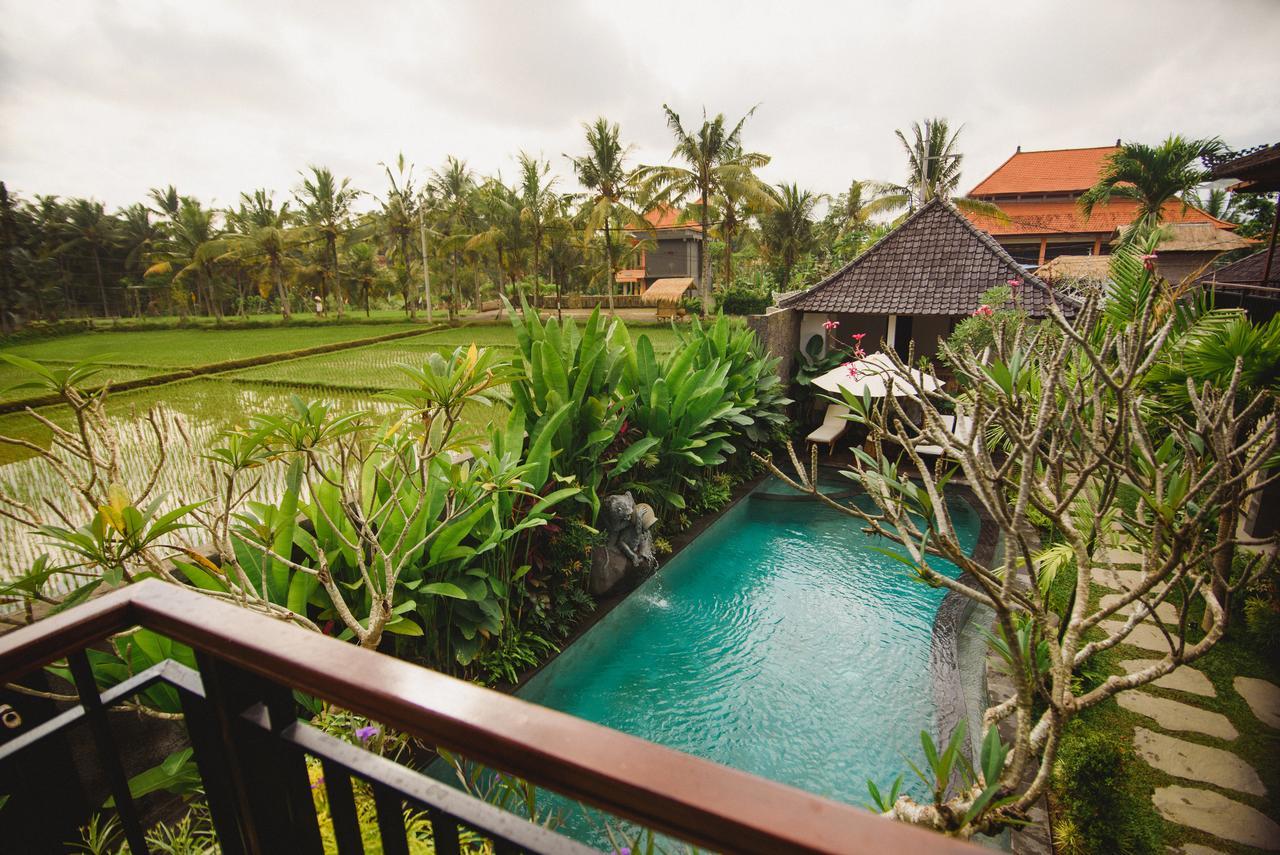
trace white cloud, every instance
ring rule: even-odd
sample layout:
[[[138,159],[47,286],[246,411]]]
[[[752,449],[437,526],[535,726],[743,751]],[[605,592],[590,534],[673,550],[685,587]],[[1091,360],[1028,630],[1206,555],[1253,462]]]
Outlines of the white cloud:
[[[660,107],[665,101],[690,121],[706,106],[735,118],[759,103],[746,135],[749,146],[775,156],[765,176],[835,193],[855,178],[899,179],[903,163],[892,130],[933,114],[964,124],[965,187],[975,183],[1015,149],[1103,145],[1117,138],[1155,140],[1170,132],[1222,136],[1235,147],[1280,140],[1280,118],[1266,91],[1279,77],[1280,8],[1272,0],[1107,2],[980,2],[810,3],[708,2],[670,6],[610,2],[268,3],[228,0],[216,4],[91,0],[47,4],[0,0],[7,33],[0,45],[0,176],[22,194],[94,195],[116,206],[140,199],[150,187],[174,182],[182,191],[227,205],[242,191],[263,185],[285,195],[307,163],[324,163],[375,193],[384,185],[379,163],[402,151],[423,171],[455,153],[479,171],[513,174],[516,151],[543,152],[566,177],[570,168],[560,154],[582,149],[580,124],[602,114],[618,122],[639,163],[666,159],[671,146]]]

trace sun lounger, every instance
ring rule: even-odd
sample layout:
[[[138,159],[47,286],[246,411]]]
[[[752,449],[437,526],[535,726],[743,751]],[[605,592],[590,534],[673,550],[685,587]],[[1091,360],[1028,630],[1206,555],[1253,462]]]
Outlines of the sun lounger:
[[[828,405],[822,424],[806,437],[806,441],[816,444],[828,444],[829,455],[833,449],[835,441],[839,439],[848,428],[849,422],[843,417],[849,413],[849,408],[841,404],[832,403]]]
[[[943,450],[941,446],[935,444],[921,443],[915,443],[913,446],[916,452],[923,456],[930,456],[937,457],[943,455]],[[949,431],[954,430],[955,417],[951,415],[943,415],[941,419],[944,427]]]

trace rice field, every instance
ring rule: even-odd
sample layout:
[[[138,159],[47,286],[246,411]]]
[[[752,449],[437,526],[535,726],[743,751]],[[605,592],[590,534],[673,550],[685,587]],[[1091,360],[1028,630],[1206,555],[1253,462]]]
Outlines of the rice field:
[[[167,370],[186,368],[234,359],[261,356],[341,342],[373,338],[402,331],[423,328],[423,324],[393,323],[372,325],[298,326],[246,329],[193,328],[189,329],[89,332],[36,341],[5,347],[4,352],[44,362],[68,364],[92,358],[111,365]]]
[[[390,411],[391,405],[376,393],[403,382],[400,365],[420,366],[430,351],[448,355],[457,347],[474,343],[509,356],[515,343],[514,331],[506,325],[449,328],[389,342],[376,343],[309,357],[287,359],[250,368],[110,395],[106,409],[121,437],[121,462],[125,487],[132,495],[142,489],[155,443],[142,417],[154,409],[167,431],[169,454],[159,485],[168,506],[199,500],[209,493],[207,465],[200,456],[222,431],[245,424],[253,414],[285,412],[291,395],[322,401],[342,410]],[[3,350],[61,366],[95,356],[109,361],[102,378],[117,381],[238,358],[269,355],[325,344],[383,335],[412,325],[383,324],[375,325],[235,330],[160,330],[89,333],[30,343]],[[70,488],[27,449],[0,442],[0,494],[33,504],[46,500],[76,508]],[[11,520],[0,517],[0,579],[27,568],[40,554],[51,551],[38,537]],[[48,431],[23,412],[0,416],[0,433],[48,447]],[[506,422],[505,408],[473,406],[463,413],[464,425],[479,431]],[[670,327],[631,326],[632,340],[647,334],[659,355],[673,349],[679,338]],[[69,426],[72,414],[64,407],[44,407],[39,412],[58,425]],[[18,368],[0,367],[0,391],[26,378]],[[279,492],[279,482],[264,480],[253,498],[270,499]]]

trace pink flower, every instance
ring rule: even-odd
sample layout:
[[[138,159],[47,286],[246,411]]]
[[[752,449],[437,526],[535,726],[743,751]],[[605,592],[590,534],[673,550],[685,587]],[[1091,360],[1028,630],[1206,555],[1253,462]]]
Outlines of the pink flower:
[[[839,322],[834,320],[827,320],[823,325],[825,330],[830,331],[839,328]]]
[[[852,336],[854,342],[860,345],[861,341],[865,336],[865,333],[859,333]]]
[[[1146,270],[1150,272],[1155,270],[1155,262],[1157,257],[1155,253],[1150,253],[1142,256],[1141,259]]]
[[[843,367],[845,368],[852,379],[857,380],[859,376],[857,364],[853,362],[845,363]]]
[[[1023,284],[1023,280],[1019,278],[1012,278],[1007,281],[1007,285],[1013,289],[1017,289]]]
[[[994,311],[989,305],[983,304],[978,307],[973,313],[973,316],[989,317],[993,315]]]

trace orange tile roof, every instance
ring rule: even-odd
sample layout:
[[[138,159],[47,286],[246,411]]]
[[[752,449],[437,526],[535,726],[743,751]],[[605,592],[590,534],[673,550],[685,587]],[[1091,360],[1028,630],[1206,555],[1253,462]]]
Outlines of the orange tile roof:
[[[1033,235],[1110,234],[1120,227],[1130,224],[1137,216],[1137,201],[1122,197],[1113,197],[1109,203],[1096,206],[1087,220],[1076,199],[1026,200],[999,201],[999,206],[1009,218],[1009,222],[1002,222],[966,211],[966,215],[978,227],[994,236]],[[1164,207],[1163,218],[1166,223],[1212,223],[1221,228],[1234,228],[1232,224],[1219,220],[1192,206],[1184,207],[1179,201],[1169,201]]]
[[[1105,147],[1017,152],[972,190],[969,196],[1073,192],[1082,192],[1095,184],[1107,157],[1120,149],[1116,146]]]
[[[644,214],[644,219],[652,228],[659,229],[677,228],[699,230],[701,229],[700,223],[695,219],[679,222],[683,212],[679,209],[669,205],[661,205]],[[637,225],[631,228],[639,228]]]

